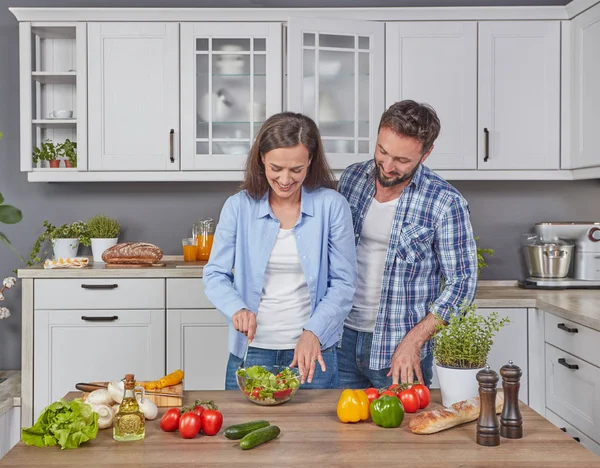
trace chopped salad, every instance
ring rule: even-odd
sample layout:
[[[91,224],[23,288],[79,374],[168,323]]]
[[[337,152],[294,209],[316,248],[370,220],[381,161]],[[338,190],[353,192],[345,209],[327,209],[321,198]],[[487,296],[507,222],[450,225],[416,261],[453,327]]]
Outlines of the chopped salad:
[[[246,378],[246,383],[243,391],[249,398],[267,403],[272,402],[272,403],[279,402],[288,398],[299,385],[299,376],[287,367],[276,375],[261,366],[253,366],[245,369],[238,369],[237,374],[239,377]]]

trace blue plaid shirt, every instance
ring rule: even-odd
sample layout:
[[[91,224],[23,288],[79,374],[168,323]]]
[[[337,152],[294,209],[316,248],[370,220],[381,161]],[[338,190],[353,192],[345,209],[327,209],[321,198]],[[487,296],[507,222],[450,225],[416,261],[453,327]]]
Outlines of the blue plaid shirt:
[[[452,313],[459,313],[459,307],[464,301],[470,303],[474,298],[477,285],[477,255],[467,202],[455,188],[428,168],[421,165],[414,175],[410,184],[403,190],[398,203],[392,227],[390,241],[386,257],[381,292],[381,296],[371,348],[370,368],[376,370],[390,368],[393,352],[405,335],[431,311],[437,311],[446,321]],[[374,159],[349,166],[343,173],[339,182],[338,189],[349,202],[352,213],[356,245],[358,245],[363,224],[375,192]],[[422,349],[422,358],[432,353],[432,344],[430,339]]]

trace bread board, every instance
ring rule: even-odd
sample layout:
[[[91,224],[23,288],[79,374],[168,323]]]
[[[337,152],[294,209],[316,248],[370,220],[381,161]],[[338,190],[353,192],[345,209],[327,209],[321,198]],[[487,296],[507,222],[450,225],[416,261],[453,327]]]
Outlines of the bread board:
[[[121,263],[123,264],[117,263],[106,263],[104,268],[111,268],[109,269],[118,268],[144,268],[159,267],[163,267],[167,264],[163,263],[157,263],[151,264],[147,263],[133,264]]]
[[[181,383],[176,385],[162,388],[154,391],[146,390],[145,392],[145,396],[152,401],[159,407],[179,407],[183,405],[183,384]],[[92,384],[96,384],[104,387],[108,387],[108,382],[91,382]],[[83,392],[81,397],[83,401],[86,401],[89,392]],[[152,393],[168,394],[172,394],[173,396],[156,395]],[[142,393],[136,389],[136,395]]]

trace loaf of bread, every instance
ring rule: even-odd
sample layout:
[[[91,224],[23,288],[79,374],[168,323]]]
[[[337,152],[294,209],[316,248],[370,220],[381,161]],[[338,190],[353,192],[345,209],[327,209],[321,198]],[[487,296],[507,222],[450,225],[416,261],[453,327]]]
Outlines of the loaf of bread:
[[[103,252],[102,257],[103,261],[107,263],[134,264],[155,263],[161,260],[163,256],[162,250],[154,244],[139,242],[127,242],[116,244]]]
[[[447,408],[442,408],[417,414],[410,420],[409,427],[412,432],[418,434],[430,434],[454,427],[461,424],[477,420],[479,416],[480,406],[479,396],[468,400],[458,402]],[[497,392],[496,401],[496,413],[501,413],[505,396],[501,390]]]

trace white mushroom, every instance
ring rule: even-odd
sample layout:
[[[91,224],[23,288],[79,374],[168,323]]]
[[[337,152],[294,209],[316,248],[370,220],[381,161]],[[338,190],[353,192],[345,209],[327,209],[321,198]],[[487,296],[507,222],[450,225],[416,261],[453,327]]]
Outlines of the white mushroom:
[[[105,404],[90,404],[94,412],[98,413],[99,417],[98,424],[98,429],[103,429],[108,428],[112,426],[113,422],[114,415],[111,407]]]
[[[139,407],[146,419],[151,420],[155,419],[157,417],[158,411],[157,405],[153,401],[148,398],[142,399],[141,395],[136,395]]]
[[[102,388],[92,391],[88,396],[86,401],[90,404],[97,405],[103,404],[106,405],[110,405],[114,402],[109,392],[107,389]]]
[[[113,381],[108,384],[108,391],[113,401],[120,404],[122,402],[124,395],[124,381]]]

